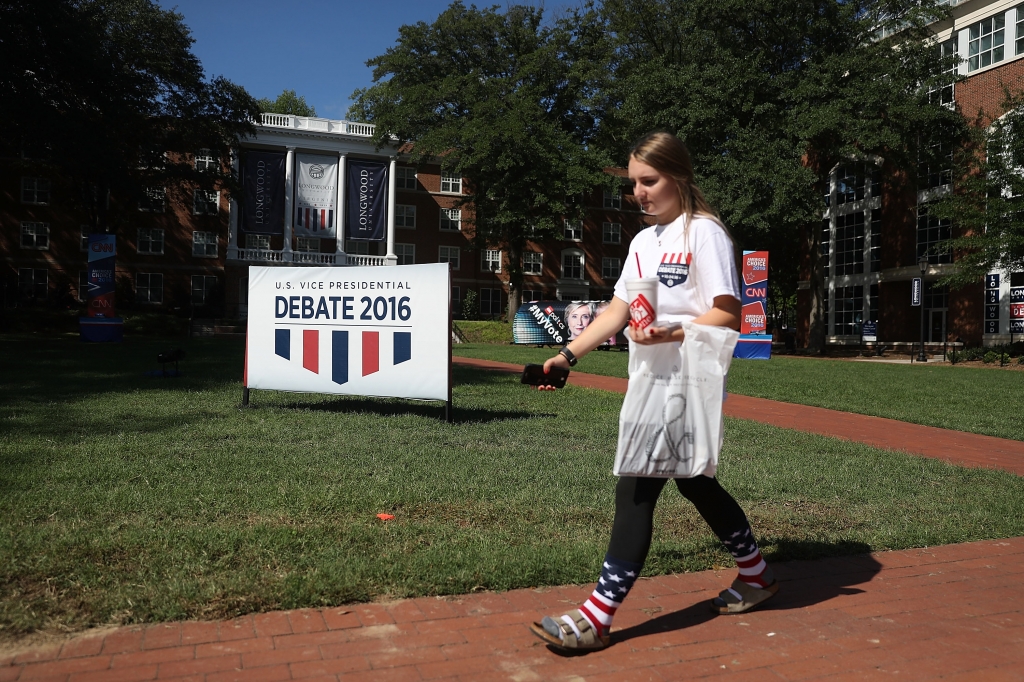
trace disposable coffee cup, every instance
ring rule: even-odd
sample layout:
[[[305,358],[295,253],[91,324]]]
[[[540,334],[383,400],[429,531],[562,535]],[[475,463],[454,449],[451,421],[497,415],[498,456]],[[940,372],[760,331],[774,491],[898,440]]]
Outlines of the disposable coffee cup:
[[[629,305],[630,317],[636,327],[644,331],[656,321],[657,297],[659,278],[655,277],[628,279],[625,284]]]

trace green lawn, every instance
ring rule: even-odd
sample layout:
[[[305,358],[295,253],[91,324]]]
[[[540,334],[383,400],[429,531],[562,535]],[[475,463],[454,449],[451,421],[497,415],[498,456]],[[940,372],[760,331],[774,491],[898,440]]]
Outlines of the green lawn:
[[[727,388],[733,393],[883,417],[939,427],[1024,441],[1024,378],[1023,372],[946,365],[931,366],[872,363],[786,356],[777,356],[768,361],[733,360]],[[541,362],[554,353],[556,349],[478,344],[453,345],[453,354],[516,363]],[[627,377],[628,353],[615,351],[597,351],[579,361],[577,371],[612,376]]]
[[[230,616],[260,610],[325,605],[380,598],[589,582],[600,568],[612,517],[612,461],[620,395],[574,388],[552,393],[527,390],[511,375],[455,369],[455,424],[445,424],[438,404],[255,391],[251,409],[239,408],[243,343],[216,339],[189,340],[181,380],[143,377],[167,343],[132,339],[119,346],[86,345],[70,340],[0,336],[0,637],[98,624]],[[720,477],[749,513],[770,561],[1024,535],[1024,479],[998,471],[972,470],[749,422],[729,420]],[[707,569],[732,562],[690,507],[671,490],[664,495],[647,574]],[[380,522],[378,512],[394,513],[394,521]]]

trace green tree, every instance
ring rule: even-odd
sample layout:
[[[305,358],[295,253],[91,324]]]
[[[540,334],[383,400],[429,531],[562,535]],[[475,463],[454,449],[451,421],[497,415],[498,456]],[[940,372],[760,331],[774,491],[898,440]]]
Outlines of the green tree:
[[[940,141],[949,149],[967,139],[967,124],[956,112],[939,104],[928,92],[944,82],[952,60],[936,58],[928,25],[945,11],[927,0],[853,1],[827,0],[605,0],[598,15],[616,42],[611,64],[614,74],[603,106],[601,143],[619,151],[637,136],[659,127],[677,132],[690,148],[700,184],[735,236],[739,247],[771,250],[772,280],[785,283],[787,292],[795,292],[800,253],[811,254],[811,347],[824,347],[824,264],[820,258],[820,225],[830,173],[837,163],[854,157],[884,163],[890,175],[913,178],[918,161],[934,153]]]
[[[955,190],[936,203],[932,210],[936,217],[950,219],[961,235],[939,246],[956,253],[957,269],[942,282],[956,288],[978,283],[991,271],[1024,272],[1024,92],[1011,92],[1007,88],[1002,108],[1007,113],[986,128],[980,125],[976,128],[975,143],[954,156]]]
[[[234,186],[229,169],[230,151],[241,138],[253,132],[252,122],[258,115],[257,103],[240,87],[221,77],[206,79],[202,66],[191,50],[192,38],[180,14],[162,9],[150,0],[9,0],[0,4],[0,90],[0,128],[3,132],[2,145],[23,159],[20,163],[57,176],[77,190],[68,193],[68,203],[79,203],[90,215],[94,231],[105,232],[127,223],[129,213],[116,208],[133,207],[148,187],[185,183],[211,188],[218,182]],[[221,161],[211,169],[198,169],[189,157],[202,149]]]
[[[376,123],[376,139],[380,145],[393,137],[413,142],[413,161],[439,160],[445,171],[466,178],[468,191],[462,202],[473,207],[472,227],[475,245],[503,248],[510,282],[508,311],[510,320],[519,306],[523,280],[522,255],[528,240],[556,236],[562,229],[562,220],[581,217],[584,194],[613,180],[601,170],[611,162],[595,143],[598,121],[592,108],[596,85],[605,67],[599,39],[592,33],[598,24],[573,17],[545,26],[540,8],[520,6],[480,9],[455,2],[433,22],[401,26],[396,45],[366,63],[373,68],[374,86],[354,92],[350,118]]]
[[[289,90],[285,89],[274,101],[267,98],[260,98],[257,102],[260,111],[264,113],[289,114],[292,115],[314,117],[316,116],[315,108],[307,103],[304,97],[297,95],[295,90]]]

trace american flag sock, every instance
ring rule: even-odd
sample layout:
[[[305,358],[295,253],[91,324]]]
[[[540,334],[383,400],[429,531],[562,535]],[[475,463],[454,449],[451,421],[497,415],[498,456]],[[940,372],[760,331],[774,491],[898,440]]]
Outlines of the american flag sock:
[[[774,576],[762,557],[749,525],[746,528],[732,533],[726,538],[722,538],[723,543],[733,556],[736,561],[739,571],[739,580],[762,590],[774,582]]]
[[[631,589],[642,568],[643,564],[623,561],[606,554],[599,580],[592,594],[579,610],[600,636],[608,636],[615,613]],[[575,625],[568,619],[569,624],[575,630]]]

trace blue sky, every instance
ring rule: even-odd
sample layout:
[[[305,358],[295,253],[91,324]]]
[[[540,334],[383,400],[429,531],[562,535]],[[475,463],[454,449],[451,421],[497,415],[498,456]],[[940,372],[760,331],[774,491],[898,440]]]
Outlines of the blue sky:
[[[183,16],[195,40],[193,51],[200,59],[208,76],[222,75],[246,88],[253,96],[275,98],[283,89],[293,89],[315,108],[318,116],[337,119],[344,118],[353,90],[372,85],[372,74],[365,61],[384,52],[397,40],[399,26],[420,21],[432,22],[450,4],[450,0],[306,0],[302,3],[260,0],[156,0],[165,9],[175,8]],[[566,5],[556,0],[546,5],[548,12]],[[542,0],[519,0],[523,4],[545,5]],[[480,8],[500,3],[478,2]]]

